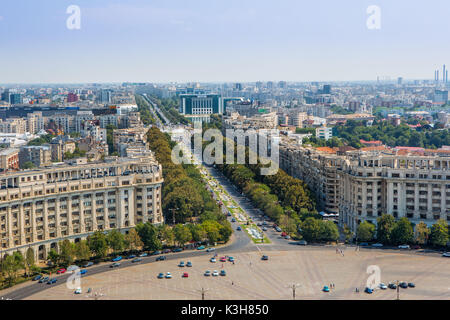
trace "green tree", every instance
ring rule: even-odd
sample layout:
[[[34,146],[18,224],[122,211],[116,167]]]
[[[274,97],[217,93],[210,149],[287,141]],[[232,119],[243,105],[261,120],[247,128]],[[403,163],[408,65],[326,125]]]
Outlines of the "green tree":
[[[15,254],[6,256],[4,260],[3,259],[2,270],[6,275],[8,280],[9,285],[11,285],[15,282],[17,278],[17,274],[20,270],[24,268],[23,261],[23,257],[20,252],[15,252],[13,253]]]
[[[367,221],[363,221],[358,225],[356,233],[356,236],[359,241],[369,241],[373,240],[375,232],[375,225]]]
[[[125,236],[124,241],[125,241],[125,245],[128,250],[136,250],[141,247],[143,246],[143,242],[142,242],[140,237],[135,228],[131,228]]]
[[[158,232],[156,227],[152,224],[149,222],[144,223],[141,223],[136,226],[136,230],[140,238],[143,243],[145,251],[146,250],[153,250],[151,251],[160,250],[162,247],[162,243],[158,236]]]
[[[304,239],[309,242],[311,242],[316,241],[320,239],[320,220],[311,217],[307,217],[301,224],[301,230],[302,228],[301,234]]]
[[[91,256],[91,252],[86,240],[83,240],[76,243],[75,244],[75,256],[80,260],[89,260]]]
[[[430,229],[428,227],[424,222],[420,222],[415,228],[415,239],[418,244],[420,244],[425,245],[428,241],[430,233]]]
[[[108,245],[105,234],[101,231],[97,231],[92,234],[92,235],[88,236],[87,241],[87,243],[93,255],[103,258],[107,255]]]
[[[178,244],[178,246],[182,247],[184,244],[192,240],[192,235],[190,230],[188,226],[182,224],[178,224],[174,227],[174,231],[175,239]]]
[[[74,260],[75,256],[75,251],[74,246],[67,238],[59,243],[59,259],[60,263],[66,267],[70,265]]]
[[[217,221],[207,220],[202,223],[202,228],[205,230],[209,243],[212,244],[220,240],[220,232],[221,226]]]
[[[401,244],[405,244],[412,243],[412,242],[414,238],[414,234],[413,227],[407,217],[402,217],[401,219],[396,222],[392,230],[391,235],[391,242],[396,245]]]
[[[29,247],[26,252],[25,261],[25,266],[27,274],[28,276],[32,268],[35,264],[35,260],[34,251],[31,247]]]
[[[387,214],[383,214],[382,216],[377,219],[377,228],[376,237],[378,241],[384,244],[390,244],[392,243],[391,238],[391,232],[395,225],[395,220],[393,216]]]
[[[330,221],[320,221],[320,229],[319,234],[320,240],[325,241],[337,241],[339,238],[339,231],[337,226],[334,222]]]
[[[344,224],[343,231],[343,233],[345,237],[346,242],[350,241],[352,239],[353,235],[352,231],[350,229],[346,224]]]
[[[170,226],[163,224],[164,225],[160,225],[157,227],[158,233],[158,235],[161,241],[167,245],[173,245],[175,240],[175,236],[173,230]]]
[[[116,229],[112,229],[106,236],[106,240],[108,245],[113,251],[113,253],[119,252],[123,250],[125,245],[124,240],[124,236],[121,232]]]
[[[55,249],[51,249],[48,254],[48,255],[47,259],[53,263],[53,265],[58,265],[60,260],[60,259],[59,255]]]
[[[36,168],[36,166],[33,162],[29,161],[26,161],[21,167],[21,169],[31,169]]]
[[[442,247],[446,246],[447,243],[449,238],[448,231],[448,225],[446,221],[442,219],[441,219],[436,222],[436,223],[432,225],[430,235],[430,243],[435,246]]]

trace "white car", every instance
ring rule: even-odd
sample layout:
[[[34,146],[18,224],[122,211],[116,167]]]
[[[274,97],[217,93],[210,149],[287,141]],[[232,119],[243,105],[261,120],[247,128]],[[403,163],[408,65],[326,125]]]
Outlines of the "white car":
[[[384,283],[380,283],[379,286],[380,289],[385,290],[388,288]]]
[[[169,272],[167,272],[165,278],[167,279],[171,279],[172,277],[171,273]]]
[[[398,248],[401,249],[410,249],[410,246],[408,245],[399,245]]]
[[[444,252],[442,256],[445,257],[450,257],[450,252],[445,252],[445,254]]]
[[[218,276],[219,274],[217,270],[214,270],[212,274],[212,276]]]
[[[205,251],[208,252],[216,251],[215,250],[215,248],[209,248]]]
[[[211,258],[210,261],[212,263],[216,263],[216,259],[215,258]]]
[[[82,294],[82,289],[81,288],[77,288],[74,293],[77,294]]]

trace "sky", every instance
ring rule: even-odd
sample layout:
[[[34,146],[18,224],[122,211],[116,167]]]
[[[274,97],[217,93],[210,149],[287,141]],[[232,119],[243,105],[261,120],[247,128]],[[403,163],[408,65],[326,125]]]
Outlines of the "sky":
[[[450,1],[444,0],[238,0],[0,0],[0,83],[72,83],[95,82],[238,82],[267,81],[343,81],[376,80],[377,76],[410,79],[433,79],[434,71],[446,63],[450,68]],[[80,29],[68,29],[66,22],[70,15],[65,12],[71,4],[80,7]],[[369,29],[367,8],[373,4],[380,8],[380,29]]]

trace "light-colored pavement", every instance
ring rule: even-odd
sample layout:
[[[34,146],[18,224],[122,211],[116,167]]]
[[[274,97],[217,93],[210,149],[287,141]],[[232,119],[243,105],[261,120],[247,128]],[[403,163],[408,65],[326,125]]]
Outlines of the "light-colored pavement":
[[[375,251],[358,251],[350,250],[343,255],[336,254],[335,248],[300,248],[288,251],[270,252],[268,261],[261,261],[261,253],[253,251],[233,254],[236,261],[234,265],[229,262],[223,263],[223,268],[228,272],[226,277],[204,277],[205,270],[222,270],[222,262],[209,263],[210,254],[189,259],[193,264],[192,268],[181,268],[177,266],[179,261],[174,260],[135,266],[110,272],[88,276],[82,279],[82,289],[92,288],[92,292],[99,292],[105,295],[100,299],[200,299],[202,287],[206,290],[206,299],[218,299],[222,300],[237,299],[292,299],[292,290],[288,287],[293,284],[299,285],[296,291],[297,299],[396,299],[396,289],[377,290],[371,295],[362,292],[370,275],[366,272],[369,265],[378,265],[381,271],[381,282],[388,283],[395,280],[414,282],[417,288],[400,289],[400,299],[450,299],[450,259],[445,258]],[[62,284],[31,296],[27,299],[89,299],[86,293],[76,295]],[[173,279],[156,279],[159,272],[172,272]],[[325,293],[320,290],[331,283],[335,283],[335,288],[329,293]],[[180,278],[183,272],[189,272],[189,278]],[[361,293],[355,293],[356,286],[360,289]]]

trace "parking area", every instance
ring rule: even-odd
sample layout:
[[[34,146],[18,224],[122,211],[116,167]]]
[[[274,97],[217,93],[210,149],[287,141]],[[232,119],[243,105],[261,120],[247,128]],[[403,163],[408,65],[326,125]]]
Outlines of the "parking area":
[[[247,252],[233,254],[236,263],[220,262],[221,253],[217,258],[217,263],[208,262],[212,254],[183,260],[192,262],[193,267],[178,267],[179,261],[169,260],[102,273],[82,278],[83,294],[75,295],[73,289],[68,289],[64,283],[31,296],[27,299],[95,299],[87,293],[88,288],[92,288],[92,293],[102,293],[101,299],[201,299],[202,288],[206,290],[205,299],[292,299],[292,284],[297,284],[296,295],[297,299],[396,299],[397,291],[391,289],[377,290],[372,294],[363,293],[368,278],[367,267],[374,265],[379,267],[381,282],[386,284],[396,280],[416,283],[416,288],[400,289],[400,299],[450,299],[450,259],[446,258],[377,251],[356,251],[350,248],[343,254],[337,254],[334,248],[308,248],[285,251]],[[216,271],[226,270],[226,276],[204,276],[205,270]],[[171,273],[172,279],[157,279],[158,273]],[[335,284],[328,294],[322,291],[323,286]],[[264,253],[270,258],[266,261],[260,260]],[[182,278],[183,272],[188,272],[188,278]],[[359,293],[354,292],[356,288],[360,289]]]

